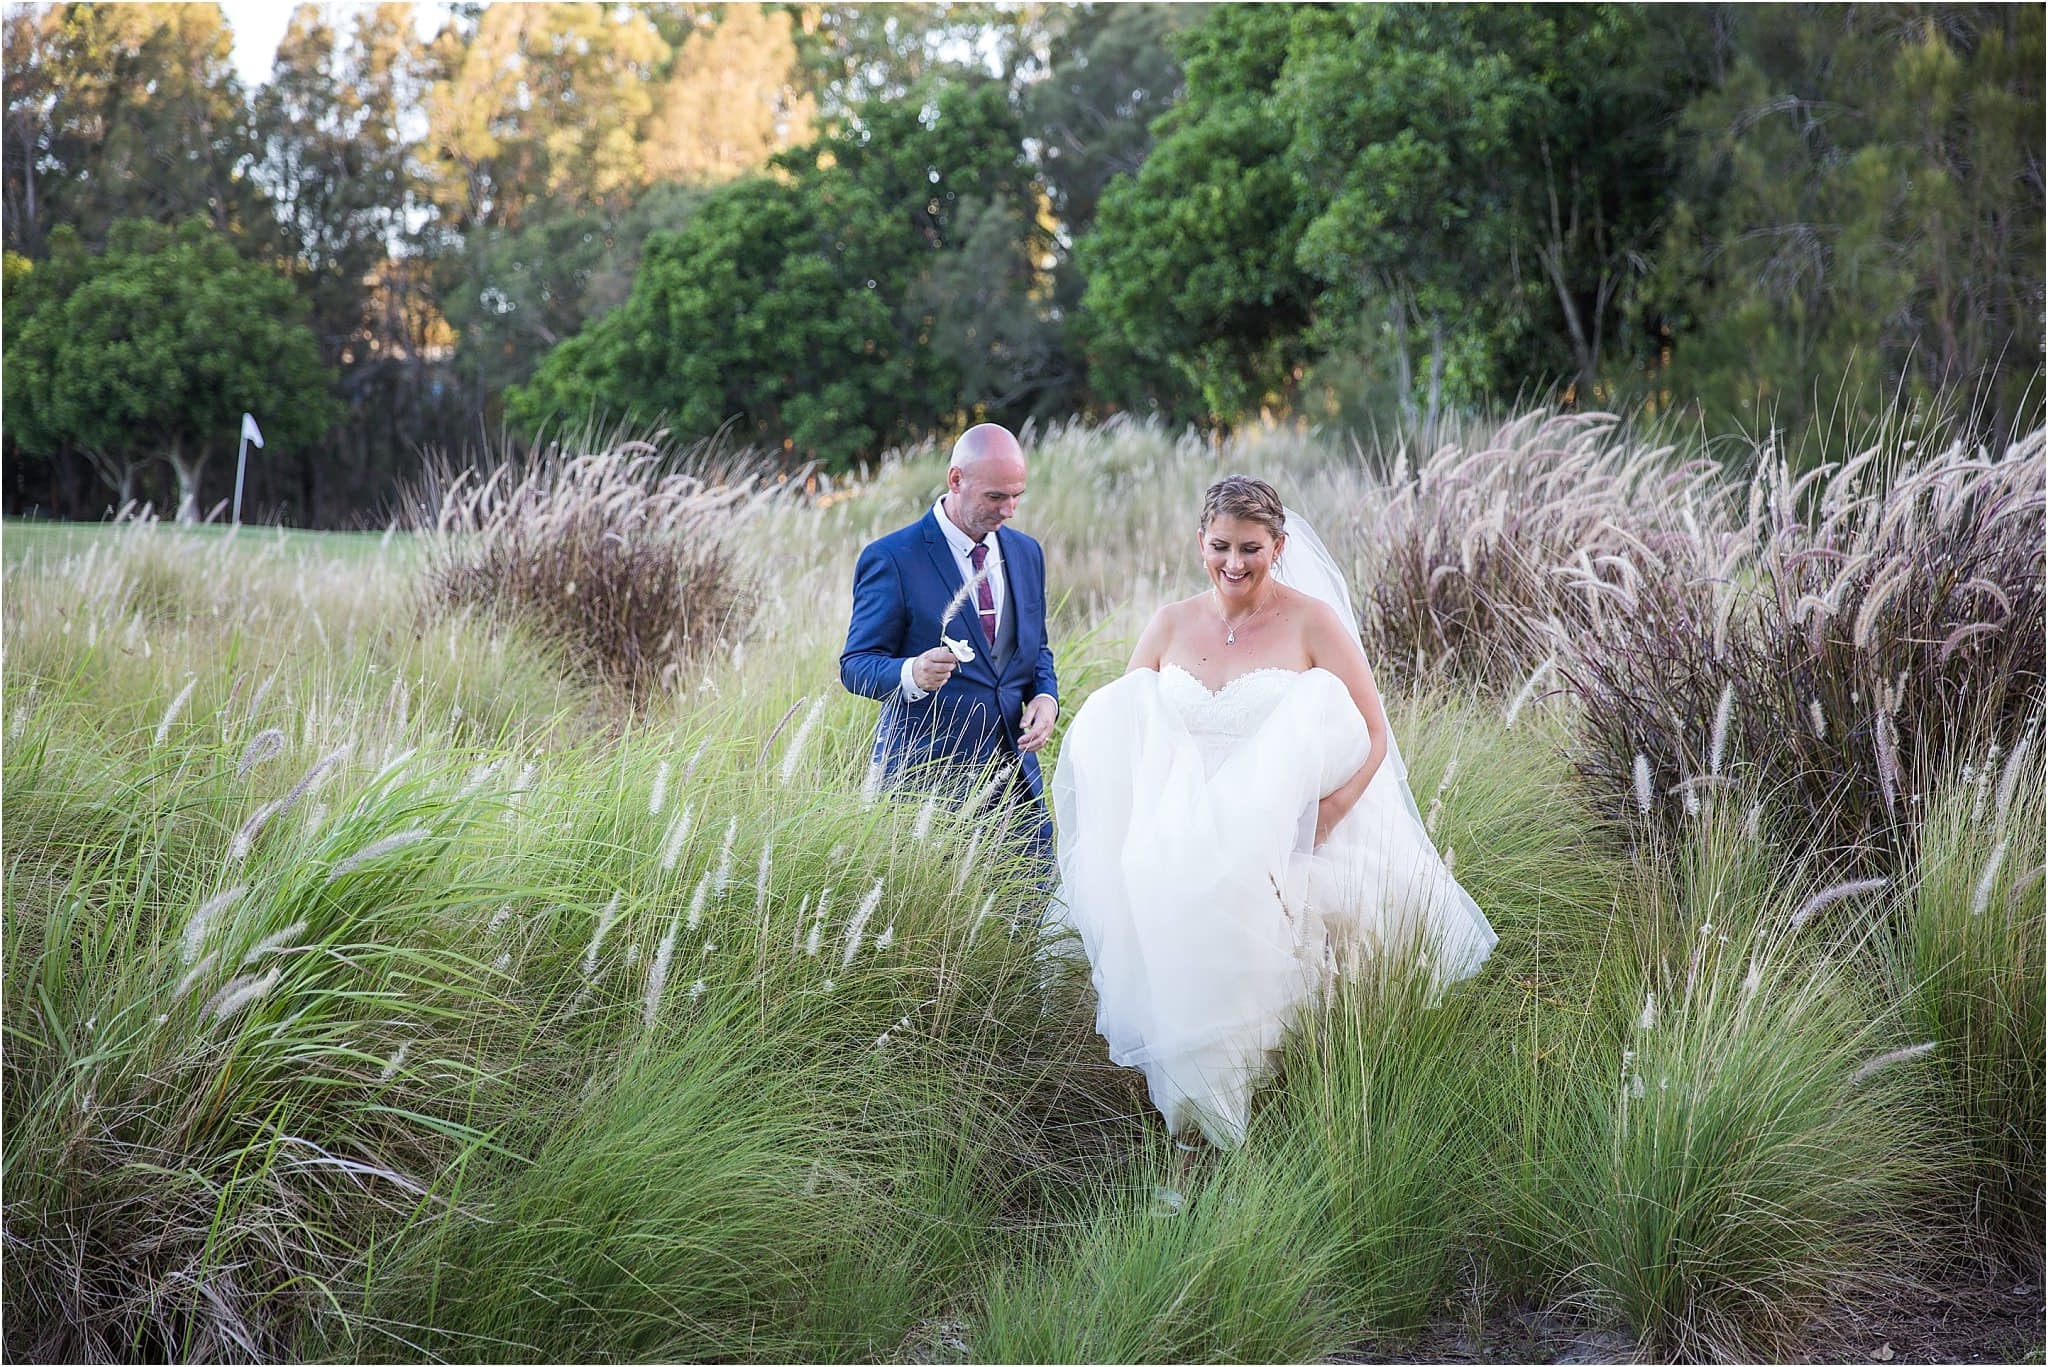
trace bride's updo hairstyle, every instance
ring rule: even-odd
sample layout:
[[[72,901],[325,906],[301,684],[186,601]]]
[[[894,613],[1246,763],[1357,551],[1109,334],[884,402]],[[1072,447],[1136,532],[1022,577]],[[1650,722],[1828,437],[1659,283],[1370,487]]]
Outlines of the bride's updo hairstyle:
[[[1211,485],[1206,493],[1199,525],[1203,533],[1217,517],[1229,517],[1258,524],[1268,529],[1276,539],[1285,534],[1285,520],[1282,502],[1276,490],[1263,480],[1241,475],[1229,475]]]

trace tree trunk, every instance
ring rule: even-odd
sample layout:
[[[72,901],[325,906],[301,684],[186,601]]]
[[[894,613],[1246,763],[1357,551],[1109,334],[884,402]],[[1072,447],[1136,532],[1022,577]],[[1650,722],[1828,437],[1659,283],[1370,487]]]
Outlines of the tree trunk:
[[[1432,315],[1429,320],[1431,344],[1431,354],[1426,432],[1429,446],[1434,449],[1438,440],[1438,427],[1441,410],[1441,395],[1444,364],[1444,334],[1440,315]]]
[[[173,442],[168,453],[168,459],[176,474],[178,485],[178,502],[176,520],[181,523],[192,523],[198,520],[197,498],[200,478],[206,459],[203,454],[189,458],[184,454],[182,443]]]
[[[1417,416],[1414,405],[1413,384],[1413,371],[1408,340],[1408,311],[1398,291],[1390,291],[1388,297],[1389,321],[1395,342],[1396,382],[1401,414],[1412,423]]]

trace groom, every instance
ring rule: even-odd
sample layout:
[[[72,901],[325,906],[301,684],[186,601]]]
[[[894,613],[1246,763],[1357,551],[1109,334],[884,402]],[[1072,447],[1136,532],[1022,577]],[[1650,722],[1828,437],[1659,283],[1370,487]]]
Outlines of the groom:
[[[888,777],[913,767],[969,782],[989,763],[1005,776],[1016,827],[1045,862],[1052,858],[1052,834],[1037,754],[1050,737],[1058,709],[1053,658],[1046,636],[1043,552],[1032,538],[1006,528],[1027,485],[1025,456],[1015,437],[1000,425],[982,424],[966,430],[953,447],[944,493],[922,518],[867,545],[856,562],[852,618],[840,664],[842,684],[853,693],[883,701],[873,757]],[[957,654],[941,637],[965,646]]]

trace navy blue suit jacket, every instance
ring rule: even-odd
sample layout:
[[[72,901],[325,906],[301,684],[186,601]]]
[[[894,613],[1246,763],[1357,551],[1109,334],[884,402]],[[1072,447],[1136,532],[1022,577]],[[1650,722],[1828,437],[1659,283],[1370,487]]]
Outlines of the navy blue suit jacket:
[[[1042,796],[1042,780],[1036,754],[1020,754],[1017,744],[1023,705],[1036,695],[1058,696],[1053,658],[1046,635],[1043,551],[1034,539],[1006,527],[996,532],[1008,595],[1003,611],[1014,615],[1017,645],[1000,673],[995,669],[971,598],[949,623],[947,633],[976,647],[975,659],[958,667],[947,683],[915,704],[904,701],[900,691],[903,660],[940,645],[940,615],[964,581],[934,512],[865,546],[856,564],[851,622],[840,662],[841,683],[852,693],[884,701],[873,754],[891,776],[907,765],[937,762],[970,769],[1003,754],[1016,760],[1032,798]]]

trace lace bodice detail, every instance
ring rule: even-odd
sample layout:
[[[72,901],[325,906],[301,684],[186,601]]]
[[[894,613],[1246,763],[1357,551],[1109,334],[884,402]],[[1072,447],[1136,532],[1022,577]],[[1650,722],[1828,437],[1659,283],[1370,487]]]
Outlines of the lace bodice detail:
[[[1213,774],[1224,758],[1264,722],[1287,693],[1304,675],[1300,672],[1276,667],[1258,668],[1229,680],[1221,689],[1211,691],[1186,669],[1169,663],[1160,669],[1161,696],[1170,701],[1197,745],[1208,773]]]

